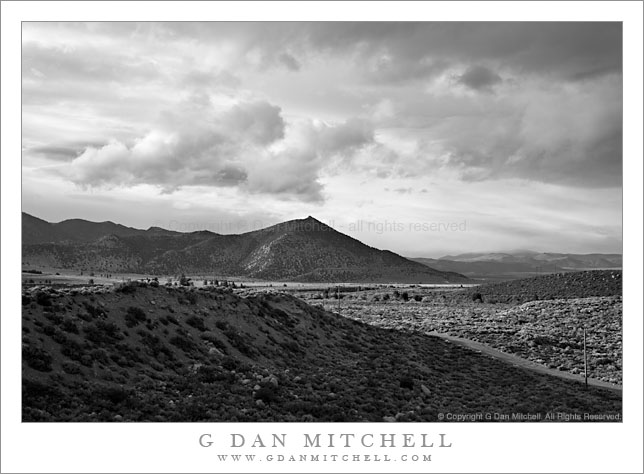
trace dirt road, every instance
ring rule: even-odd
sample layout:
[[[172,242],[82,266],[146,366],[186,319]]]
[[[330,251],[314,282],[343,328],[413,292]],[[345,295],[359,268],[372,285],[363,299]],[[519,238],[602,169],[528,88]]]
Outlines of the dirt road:
[[[579,382],[584,384],[584,377],[582,376],[548,368],[541,365],[514,355],[503,352],[481,343],[467,339],[436,332],[426,332],[427,335],[438,337],[446,341],[451,342],[504,361],[515,366],[558,377]],[[622,391],[622,386],[594,379],[588,378],[588,384],[592,386],[608,389],[621,393]]]

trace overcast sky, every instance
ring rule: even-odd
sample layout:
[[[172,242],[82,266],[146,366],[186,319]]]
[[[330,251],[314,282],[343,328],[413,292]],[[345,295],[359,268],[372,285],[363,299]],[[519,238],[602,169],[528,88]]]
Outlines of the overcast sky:
[[[622,194],[622,48],[621,23],[22,23],[22,124],[23,210],[51,222],[77,217],[95,221],[109,220],[131,226],[238,233],[310,215],[368,244],[410,256],[434,256],[475,251],[522,249],[570,252],[621,252]]]

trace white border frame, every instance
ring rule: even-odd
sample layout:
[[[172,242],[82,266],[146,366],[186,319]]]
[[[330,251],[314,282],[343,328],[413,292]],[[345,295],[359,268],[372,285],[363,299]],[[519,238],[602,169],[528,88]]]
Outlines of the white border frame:
[[[2,188],[2,472],[347,472],[642,472],[642,137],[642,2],[63,2],[2,2]],[[624,25],[624,344],[624,422],[615,424],[468,424],[288,424],[284,423],[248,424],[35,424],[20,423],[20,278],[15,277],[20,273],[20,158],[20,36],[22,20],[137,20],[156,20],[348,20],[517,21],[622,21]],[[234,433],[287,433],[290,439],[299,440],[302,433],[447,433],[453,445],[450,449],[432,451],[432,463],[260,463],[220,463],[215,456],[224,450],[199,447],[198,435],[212,432],[219,447]],[[370,454],[385,454],[386,450],[366,450]],[[397,456],[405,451],[393,449]],[[277,448],[271,454],[283,453]]]

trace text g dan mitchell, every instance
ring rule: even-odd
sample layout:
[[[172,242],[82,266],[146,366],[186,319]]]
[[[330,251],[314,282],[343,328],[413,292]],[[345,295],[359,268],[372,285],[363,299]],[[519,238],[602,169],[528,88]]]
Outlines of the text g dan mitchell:
[[[301,434],[294,440],[289,439],[286,434],[252,434],[232,433],[217,447],[238,448],[285,448],[289,447],[316,448],[439,448],[448,448],[453,445],[446,434],[398,434],[376,433],[357,434],[353,433]],[[199,436],[199,445],[203,447],[214,447],[219,443],[216,443],[213,435],[208,432]]]

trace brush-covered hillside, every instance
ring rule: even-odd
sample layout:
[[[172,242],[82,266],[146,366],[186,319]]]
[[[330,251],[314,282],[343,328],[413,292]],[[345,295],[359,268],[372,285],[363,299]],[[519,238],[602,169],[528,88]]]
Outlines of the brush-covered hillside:
[[[622,292],[622,270],[593,270],[574,272],[549,274],[530,278],[487,284],[476,287],[474,291],[481,294],[484,299],[503,302],[510,301],[523,302],[537,300],[562,299],[596,297],[621,296]]]
[[[389,251],[376,249],[337,231],[312,217],[285,222],[263,229],[242,234],[222,235],[207,231],[180,233],[153,228],[144,231],[108,223],[98,223],[76,220],[52,224],[23,213],[23,264],[33,267],[39,266],[106,273],[132,273],[160,275],[192,274],[290,281],[434,283],[458,283],[470,281],[467,277],[454,272],[442,272]]]
[[[142,284],[126,284],[117,288],[95,287],[63,288],[31,287],[23,291],[23,421],[436,421],[441,413],[495,412],[500,413],[621,413],[621,395],[600,389],[585,390],[580,384],[526,371],[435,338],[415,333],[375,327],[328,312],[288,295],[266,293],[243,297],[224,289],[208,288],[155,287]]]

